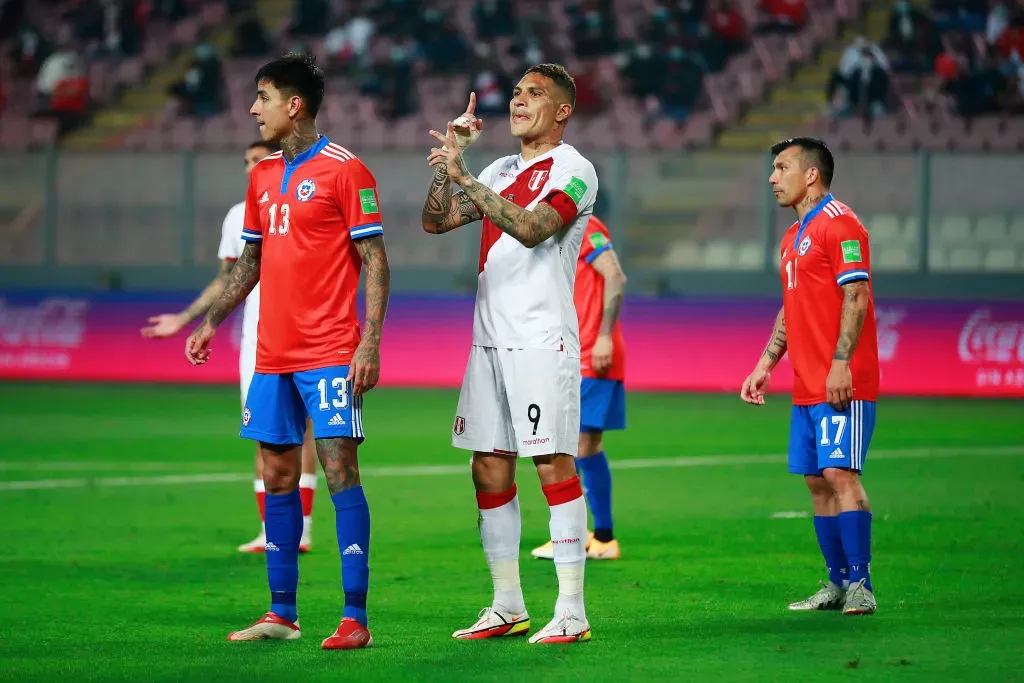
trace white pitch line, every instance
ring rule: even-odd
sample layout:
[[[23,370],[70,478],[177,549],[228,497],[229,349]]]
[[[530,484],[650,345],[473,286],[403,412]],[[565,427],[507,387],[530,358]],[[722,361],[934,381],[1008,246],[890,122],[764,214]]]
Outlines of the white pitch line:
[[[0,492],[14,491],[77,488],[108,488],[134,486],[251,482],[251,473],[228,473],[186,474],[128,477],[75,478],[0,482]],[[740,465],[777,464],[786,462],[786,455],[773,455],[699,456],[627,460],[609,463],[613,469],[672,469],[677,468]],[[960,456],[1009,457],[1024,455],[1024,446],[1007,446],[1003,447],[979,448],[895,449],[874,451],[871,455],[871,459],[907,459],[948,458]],[[436,476],[466,474],[469,470],[468,465],[437,465],[366,467],[361,472],[368,478],[383,478],[417,476]]]

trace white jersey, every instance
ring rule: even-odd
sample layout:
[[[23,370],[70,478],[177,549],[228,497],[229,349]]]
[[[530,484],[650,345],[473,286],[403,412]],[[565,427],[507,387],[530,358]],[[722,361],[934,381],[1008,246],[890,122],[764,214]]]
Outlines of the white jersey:
[[[531,210],[545,198],[562,214],[565,228],[531,250],[501,231],[488,218],[483,221],[479,270],[473,334],[473,345],[509,349],[563,349],[572,357],[580,357],[580,347],[577,316],[574,304],[574,280],[584,229],[592,213],[599,183],[593,165],[572,146],[562,144],[545,154],[525,162],[519,154],[498,159],[479,174],[480,181],[514,204]]]
[[[222,235],[218,251],[218,258],[236,260],[241,256],[245,243],[241,236],[244,222],[245,202],[243,201],[233,206],[228,212],[223,222],[222,229]],[[259,283],[255,287],[247,298],[243,309],[242,336],[241,344],[243,348],[248,344],[255,344],[257,336],[257,329],[259,314]]]

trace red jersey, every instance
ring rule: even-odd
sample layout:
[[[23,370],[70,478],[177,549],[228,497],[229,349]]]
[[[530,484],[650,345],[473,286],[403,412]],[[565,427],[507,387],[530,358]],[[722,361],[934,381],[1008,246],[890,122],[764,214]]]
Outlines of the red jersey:
[[[840,329],[840,317],[843,300],[842,284],[870,278],[870,251],[867,231],[849,207],[837,201],[829,194],[799,222],[790,227],[783,238],[781,246],[781,273],[788,352],[795,376],[793,398],[794,405],[812,405],[826,403],[826,379],[831,367]],[[876,401],[879,387],[879,367],[876,324],[873,299],[869,292],[867,316],[850,363],[855,400]]]
[[[242,235],[246,241],[262,243],[256,372],[278,374],[348,364],[361,338],[355,302],[362,262],[354,241],[383,234],[375,178],[354,154],[322,137],[314,146],[287,163],[279,152],[268,155],[253,168],[250,176]]]
[[[624,380],[625,348],[620,322],[616,321],[612,334],[613,342],[613,359],[611,367],[605,375],[599,375],[593,370],[591,361],[592,351],[600,330],[604,306],[604,279],[591,264],[602,253],[612,249],[610,235],[605,225],[592,215],[585,229],[577,265],[574,293],[574,301],[579,323],[581,358],[581,375],[585,377]]]

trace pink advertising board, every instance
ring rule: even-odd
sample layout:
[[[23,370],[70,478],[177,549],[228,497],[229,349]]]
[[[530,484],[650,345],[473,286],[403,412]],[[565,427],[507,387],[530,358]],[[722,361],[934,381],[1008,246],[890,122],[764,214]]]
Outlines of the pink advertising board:
[[[9,294],[0,297],[0,379],[201,383],[231,384],[237,382],[238,314],[224,324],[214,341],[211,363],[195,369],[184,358],[185,333],[169,340],[145,340],[138,333],[149,315],[179,310],[188,302],[178,295],[105,295]],[[877,306],[883,394],[1024,397],[1024,302],[984,302],[878,301]],[[679,391],[736,391],[767,341],[779,302],[769,299],[631,299],[625,305],[623,320],[627,349],[627,385],[634,390]],[[382,386],[458,387],[471,341],[472,299],[452,296],[393,296],[382,344]],[[785,360],[773,375],[773,391],[789,391],[793,374]]]

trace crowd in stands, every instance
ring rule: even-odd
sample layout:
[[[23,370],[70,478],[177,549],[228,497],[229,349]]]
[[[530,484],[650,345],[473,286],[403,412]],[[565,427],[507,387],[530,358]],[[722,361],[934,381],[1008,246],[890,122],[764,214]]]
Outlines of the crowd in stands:
[[[30,83],[29,92],[19,92],[18,96],[28,99],[28,111],[33,116],[58,118],[63,130],[72,129],[86,120],[92,110],[90,75],[90,64],[104,60],[112,63],[139,55],[144,46],[149,28],[155,22],[174,23],[194,14],[202,4],[202,0],[0,0],[0,45],[3,49],[4,68],[0,69],[0,92],[12,95],[5,88],[4,75],[13,80]],[[33,17],[44,17],[47,23],[34,21]],[[191,71],[187,81],[194,81]]]
[[[145,49],[152,27],[174,25],[212,4],[222,5],[234,31],[231,49],[220,53],[200,35],[189,46],[194,58],[182,77],[167,88],[180,113],[201,119],[221,114],[246,103],[229,101],[230,60],[262,60],[292,49],[313,52],[331,79],[343,79],[357,92],[376,101],[376,112],[383,118],[402,119],[422,112],[424,91],[416,85],[426,76],[460,76],[477,92],[479,111],[485,115],[505,112],[512,85],[526,66],[547,60],[570,63],[578,80],[577,112],[586,115],[608,110],[612,96],[598,66],[611,64],[626,91],[640,102],[648,124],[667,118],[681,126],[707,103],[705,81],[724,70],[731,58],[748,50],[756,36],[795,34],[809,26],[814,5],[805,0],[656,0],[623,31],[623,5],[612,0],[461,0],[294,0],[287,26],[263,26],[251,0],[0,0],[0,112],[15,98],[31,101],[31,115],[58,118],[64,131],[81,123],[91,114],[89,66],[96,61],[132,58]],[[833,115],[870,118],[900,111],[909,97],[924,106],[966,118],[989,113],[1013,114],[1024,110],[1024,0],[934,0],[929,4],[901,0],[893,5],[886,38],[878,45],[861,37],[846,47],[825,92]],[[41,8],[52,21],[35,22]]]
[[[352,0],[339,5],[328,0],[296,0],[288,35],[296,39],[322,39],[328,73],[343,74],[354,80],[363,94],[379,96],[383,114],[396,119],[415,113],[419,105],[412,82],[420,74],[469,74],[483,113],[504,112],[512,85],[527,65],[547,61],[581,60],[584,65],[593,58],[612,57],[629,82],[632,94],[648,102],[651,113],[683,121],[699,103],[705,73],[721,70],[729,56],[748,47],[750,31],[742,14],[730,0],[676,0],[661,2],[644,23],[638,41],[623,41],[612,0],[572,0],[560,5],[533,2],[525,11],[512,0],[476,0],[472,9],[473,27],[469,34],[459,30],[448,3],[407,0]],[[591,72],[577,71],[578,111],[590,114],[608,105]],[[548,14],[565,11],[571,28],[571,41],[561,41]],[[766,0],[769,6],[796,2],[802,6],[804,0]]]
[[[826,94],[833,113],[839,116],[860,115],[869,118],[897,112],[908,103],[921,106],[925,111],[968,118],[985,115],[1012,115],[1024,112],[1024,3],[1019,0],[935,0],[929,5],[898,0],[891,11],[887,36],[880,46],[860,36],[846,48],[829,82]]]
[[[396,119],[414,114],[420,109],[415,81],[423,75],[468,75],[483,113],[505,111],[511,87],[525,66],[543,61],[570,61],[578,66],[578,111],[596,113],[608,106],[608,95],[589,66],[597,58],[610,58],[625,78],[630,92],[644,102],[650,118],[669,117],[682,123],[701,103],[705,75],[721,71],[730,57],[748,48],[752,34],[793,31],[804,23],[806,12],[805,0],[759,0],[760,19],[751,27],[739,4],[728,0],[661,0],[647,18],[639,17],[639,36],[623,37],[614,0],[568,0],[561,4],[527,0],[474,0],[471,30],[455,20],[457,2],[438,0],[295,0],[287,30],[262,25],[249,0],[0,0],[0,47],[10,69],[8,81],[33,79],[33,115],[60,115],[75,124],[90,114],[89,65],[96,60],[115,60],[139,55],[154,21],[177,22],[195,13],[201,5],[221,1],[235,20],[233,46],[228,54],[219,54],[203,41],[194,47],[194,60],[182,79],[168,87],[168,95],[180,104],[180,112],[197,117],[213,116],[241,103],[229,103],[224,61],[236,58],[267,58],[289,49],[315,51],[330,77],[348,78],[362,94],[376,98],[381,116]],[[44,27],[30,21],[29,3],[35,9],[46,6],[47,17],[59,16]],[[551,12],[565,13],[570,29],[568,37],[551,20]],[[0,69],[0,104],[12,95]]]

